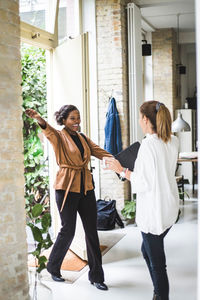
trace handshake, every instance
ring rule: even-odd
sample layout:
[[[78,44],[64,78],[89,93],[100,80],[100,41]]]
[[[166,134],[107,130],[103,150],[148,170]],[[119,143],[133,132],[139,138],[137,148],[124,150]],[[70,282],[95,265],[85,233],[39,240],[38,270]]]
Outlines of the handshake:
[[[126,178],[129,179],[129,176],[127,177],[128,168],[124,168],[123,165],[122,167],[119,161],[113,157],[103,157],[103,163],[102,163],[104,171],[105,170],[111,170],[118,174],[120,180],[124,181]]]
[[[102,161],[103,161],[102,163],[104,171],[105,170],[111,170],[119,174],[124,170],[123,166],[121,166],[120,162],[118,160],[113,157],[103,157]]]
[[[108,167],[111,167],[111,161],[115,160],[115,158],[113,157],[103,157],[102,161],[102,165],[103,169],[108,169],[113,170]]]

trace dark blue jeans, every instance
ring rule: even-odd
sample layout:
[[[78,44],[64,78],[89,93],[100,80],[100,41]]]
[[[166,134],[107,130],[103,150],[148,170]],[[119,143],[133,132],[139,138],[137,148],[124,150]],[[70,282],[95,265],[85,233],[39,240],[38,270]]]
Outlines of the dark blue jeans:
[[[153,284],[154,288],[154,293],[160,297],[159,299],[164,300],[169,300],[169,285],[167,273],[166,268],[166,261],[164,247],[164,238],[168,232],[170,228],[160,235],[156,235],[149,233],[147,234],[141,231],[143,240],[141,250],[144,258],[148,267]]]

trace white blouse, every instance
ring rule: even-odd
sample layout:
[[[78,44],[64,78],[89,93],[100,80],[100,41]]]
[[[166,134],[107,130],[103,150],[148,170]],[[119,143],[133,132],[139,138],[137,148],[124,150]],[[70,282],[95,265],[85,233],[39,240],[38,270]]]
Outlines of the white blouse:
[[[178,139],[172,135],[171,139],[168,143],[164,143],[156,134],[147,134],[145,140],[144,138],[139,149],[137,158],[135,162],[135,166],[130,178],[132,187],[132,192],[137,194],[136,197],[136,222],[139,229],[145,233],[150,233],[158,235],[162,234],[165,230],[173,225],[177,219],[179,207],[179,194],[175,176],[178,154]]]

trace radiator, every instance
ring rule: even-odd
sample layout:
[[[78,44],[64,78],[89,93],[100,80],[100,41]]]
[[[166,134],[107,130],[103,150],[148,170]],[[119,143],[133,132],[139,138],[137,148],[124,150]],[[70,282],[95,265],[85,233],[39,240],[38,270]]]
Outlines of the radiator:
[[[142,38],[141,25],[141,15],[140,10],[134,3],[128,3],[127,6],[127,21],[128,43],[128,75],[129,107],[129,115],[130,137],[130,143],[137,141],[142,139],[142,134],[138,124],[139,112],[139,108],[143,100],[143,91],[142,68],[142,57],[141,42]]]

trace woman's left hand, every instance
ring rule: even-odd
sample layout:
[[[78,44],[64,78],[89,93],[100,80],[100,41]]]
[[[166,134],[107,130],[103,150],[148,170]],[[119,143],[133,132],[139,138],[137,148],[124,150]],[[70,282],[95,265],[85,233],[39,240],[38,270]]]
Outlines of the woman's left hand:
[[[103,157],[103,159],[105,162],[105,167],[106,165],[105,169],[107,170],[111,170],[119,174],[119,173],[123,171],[123,167],[121,166],[120,162],[113,157]]]

